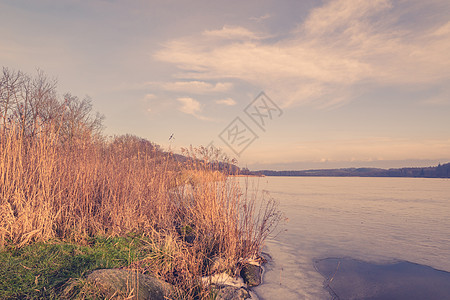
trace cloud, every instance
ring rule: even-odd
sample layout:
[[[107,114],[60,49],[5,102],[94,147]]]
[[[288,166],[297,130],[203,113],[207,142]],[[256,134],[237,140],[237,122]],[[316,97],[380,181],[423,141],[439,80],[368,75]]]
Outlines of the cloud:
[[[156,95],[152,94],[146,94],[144,97],[144,101],[147,101],[152,100],[156,98]]]
[[[450,21],[436,29],[432,34],[432,35],[437,36],[448,36],[450,33]]]
[[[175,82],[153,82],[148,84],[157,86],[165,90],[170,91],[189,93],[196,94],[202,94],[211,93],[224,92],[229,91],[233,86],[233,84],[228,82],[218,82],[214,84],[208,82],[202,81],[177,81]]]
[[[262,21],[270,18],[271,16],[270,14],[266,14],[264,15],[263,15],[259,17],[252,17],[249,19],[256,22],[260,22]]]
[[[365,23],[368,18],[376,14],[392,7],[390,1],[386,0],[374,0],[370,1],[360,0],[339,0],[335,1],[330,1],[327,5],[313,9],[306,20],[301,26],[310,34],[315,36],[349,30],[350,26],[348,25],[360,25],[361,23]]]
[[[195,115],[197,113],[201,111],[200,103],[194,99],[189,97],[182,97],[176,99],[183,105],[180,107],[180,111],[185,112],[183,113]]]
[[[201,104],[196,100],[192,98],[188,97],[179,97],[181,98],[177,98],[177,101],[181,103],[183,105],[178,109],[183,113],[192,115],[197,118],[201,120],[211,121],[211,119],[207,117],[200,115],[200,113],[202,110]]]
[[[236,105],[236,101],[231,98],[228,98],[224,99],[216,100],[216,103],[219,104],[225,105],[228,106],[232,106]]]
[[[222,29],[216,30],[207,30],[202,33],[203,36],[224,39],[244,40],[251,39],[258,39],[262,38],[262,37],[251,31],[243,27],[237,26],[230,26],[224,25]]]
[[[424,8],[419,2],[412,1],[407,3],[409,10],[407,15],[402,15],[402,10],[393,5],[391,1],[383,0],[369,1],[340,0],[329,2],[311,11],[306,20],[286,37],[274,40],[256,39],[259,35],[241,27],[224,26],[221,30],[206,31],[199,35],[186,37],[169,41],[153,56],[158,60],[176,65],[184,77],[199,80],[213,80],[236,79],[258,87],[280,100],[283,107],[301,104],[309,104],[325,108],[342,105],[351,101],[365,91],[384,87],[415,88],[450,84],[450,26],[447,19],[438,14],[436,6],[433,19],[425,19],[421,13]],[[431,3],[427,9],[434,9]],[[417,20],[421,26],[414,25]]]

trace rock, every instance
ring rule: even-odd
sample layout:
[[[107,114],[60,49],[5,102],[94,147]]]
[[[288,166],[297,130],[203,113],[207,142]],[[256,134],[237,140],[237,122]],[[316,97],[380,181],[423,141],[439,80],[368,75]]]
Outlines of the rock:
[[[138,299],[159,300],[168,299],[164,297],[169,295],[174,289],[172,285],[149,275],[145,275],[134,271],[122,269],[97,269],[87,276],[87,280],[97,286],[103,292],[107,295],[108,299],[115,297],[116,299],[126,297],[133,295]]]
[[[251,295],[250,295],[249,291],[242,287],[230,286],[223,286],[218,289],[217,293],[216,300],[236,300],[251,299]]]
[[[249,287],[253,286],[257,286],[261,284],[262,271],[262,267],[254,264],[245,264],[241,270],[240,274],[244,281]]]
[[[215,291],[215,299],[220,300],[236,300],[251,299],[256,300],[259,298],[252,291],[248,289],[244,281],[241,277],[233,277],[224,272],[207,277],[203,277],[202,280],[203,284],[207,285],[211,285],[213,291]]]

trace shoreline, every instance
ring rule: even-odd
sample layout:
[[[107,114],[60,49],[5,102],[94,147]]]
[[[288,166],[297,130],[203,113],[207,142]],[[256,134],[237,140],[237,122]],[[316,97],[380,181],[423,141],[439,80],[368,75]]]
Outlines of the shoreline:
[[[237,175],[229,175],[227,176],[234,177],[266,177],[266,175],[249,175],[239,174]]]

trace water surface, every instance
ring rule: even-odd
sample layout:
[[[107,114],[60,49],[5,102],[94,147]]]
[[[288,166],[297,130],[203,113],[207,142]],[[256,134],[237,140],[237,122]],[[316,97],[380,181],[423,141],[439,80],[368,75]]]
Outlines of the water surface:
[[[261,299],[331,299],[330,294],[324,288],[324,278],[314,267],[314,261],[330,257],[337,258],[347,257],[374,264],[384,264],[405,261],[432,267],[439,270],[450,272],[450,179],[398,178],[321,177],[320,177],[266,177],[249,179],[251,184],[259,184],[259,189],[267,190],[279,203],[279,208],[289,220],[281,228],[282,232],[266,241],[265,251],[273,257],[266,266],[264,284],[254,289]]]
[[[413,300],[434,299],[441,300],[450,298],[450,272],[440,271],[430,267],[403,261],[386,264],[375,264],[348,258],[328,258],[315,261],[315,268],[326,278],[325,282],[325,286],[334,299],[373,300]]]

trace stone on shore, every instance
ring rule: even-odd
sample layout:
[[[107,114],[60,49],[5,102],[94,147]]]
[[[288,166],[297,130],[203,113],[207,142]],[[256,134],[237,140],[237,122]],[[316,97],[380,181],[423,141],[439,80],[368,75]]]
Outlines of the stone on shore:
[[[260,285],[261,284],[262,270],[263,270],[261,266],[253,264],[247,264],[242,267],[240,274],[244,281],[249,287],[256,286]]]
[[[252,299],[251,295],[248,290],[242,287],[230,286],[223,286],[218,289],[217,293],[216,300],[237,300]]]
[[[238,277],[232,277],[224,272],[208,277],[203,277],[202,280],[205,285],[211,285],[215,291],[215,300],[236,300],[253,299],[257,299],[256,295],[250,291],[248,289],[242,278]]]
[[[174,290],[172,285],[149,275],[145,275],[132,270],[118,269],[97,269],[87,276],[87,280],[95,285],[110,299],[117,299],[134,295],[137,299],[160,300],[164,300]]]

